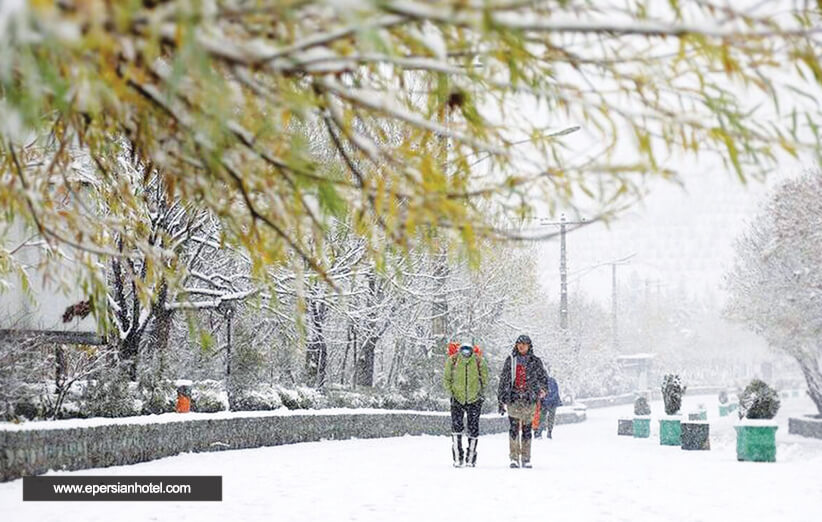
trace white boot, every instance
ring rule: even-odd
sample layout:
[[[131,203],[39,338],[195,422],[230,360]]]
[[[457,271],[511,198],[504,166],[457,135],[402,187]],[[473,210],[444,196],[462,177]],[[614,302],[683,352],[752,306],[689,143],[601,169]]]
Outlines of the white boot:
[[[475,467],[476,463],[477,453],[477,445],[478,439],[476,438],[468,437],[468,447],[465,461],[467,466]]]
[[[453,463],[454,467],[462,467],[464,462],[464,455],[462,443],[462,433],[452,433],[452,451]]]

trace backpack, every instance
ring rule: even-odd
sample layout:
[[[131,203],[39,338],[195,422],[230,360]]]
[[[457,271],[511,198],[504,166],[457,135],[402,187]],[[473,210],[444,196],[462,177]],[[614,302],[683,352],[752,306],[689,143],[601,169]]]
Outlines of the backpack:
[[[460,343],[450,342],[449,341],[447,351],[448,357],[452,356],[458,352],[460,347]],[[482,351],[478,345],[474,345],[474,353],[481,357],[482,355]]]

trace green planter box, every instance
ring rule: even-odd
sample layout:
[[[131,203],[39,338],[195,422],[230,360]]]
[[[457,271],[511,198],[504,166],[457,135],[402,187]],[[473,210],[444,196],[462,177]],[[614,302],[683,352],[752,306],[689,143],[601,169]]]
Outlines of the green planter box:
[[[719,416],[721,417],[728,416],[731,410],[730,409],[730,405],[728,404],[722,405],[724,404],[720,404],[719,407]]]
[[[680,419],[660,419],[660,444],[664,445],[681,446],[681,423]]]
[[[650,438],[650,418],[634,418],[632,424],[632,429],[633,437],[638,438]]]
[[[703,421],[707,420],[707,411],[702,411],[689,413],[688,416],[688,420],[693,421]]]
[[[792,397],[796,398],[799,397],[799,390],[793,390],[792,393]]]
[[[730,403],[728,404],[729,412],[733,412],[737,410],[738,406],[738,403]]]
[[[778,427],[774,425],[740,425],[735,427],[737,434],[737,461],[776,462],[776,452],[775,433]]]
[[[631,436],[633,435],[633,419],[618,419],[618,435]]]
[[[681,422],[681,448],[684,450],[710,450],[710,427],[707,422],[697,421],[692,422]]]

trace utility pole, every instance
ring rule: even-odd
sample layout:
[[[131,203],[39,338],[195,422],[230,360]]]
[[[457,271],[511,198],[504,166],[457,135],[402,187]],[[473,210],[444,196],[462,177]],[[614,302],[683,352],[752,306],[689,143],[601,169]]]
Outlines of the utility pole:
[[[612,345],[614,349],[618,349],[619,345],[618,334],[618,305],[617,282],[617,266],[622,265],[629,264],[631,258],[637,254],[635,253],[623,258],[605,264],[611,265],[612,271],[612,309],[611,313]]]
[[[566,234],[568,225],[582,225],[588,222],[584,219],[577,221],[568,221],[563,213],[559,222],[554,222],[541,220],[540,225],[552,225],[560,227],[560,327],[562,331],[567,333],[568,325],[568,303],[567,280],[568,271],[567,264]]]
[[[561,216],[560,233],[561,240],[560,275],[561,282],[560,297],[560,327],[563,331],[567,329],[568,323],[567,283],[567,267],[566,244],[566,222],[564,214]]]
[[[617,315],[618,317],[617,308],[618,304],[617,295],[617,281],[616,272],[617,266],[616,262],[611,264],[612,272],[612,343],[614,350],[618,349],[618,330]]]

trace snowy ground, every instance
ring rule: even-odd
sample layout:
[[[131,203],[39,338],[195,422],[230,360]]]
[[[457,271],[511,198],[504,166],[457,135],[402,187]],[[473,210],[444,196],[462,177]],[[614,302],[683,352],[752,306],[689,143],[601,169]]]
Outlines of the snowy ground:
[[[507,434],[481,438],[477,469],[452,469],[447,438],[430,436],[322,442],[227,452],[183,455],[130,466],[80,471],[71,474],[132,475],[223,475],[223,502],[22,502],[22,480],[0,484],[0,518],[4,521],[222,521],[244,520],[287,521],[337,520],[410,521],[558,520],[705,521],[757,520],[822,521],[822,442],[787,434],[787,416],[814,411],[808,398],[785,399],[779,417],[777,464],[736,462],[734,419],[716,417],[716,404],[707,397],[685,397],[684,412],[703,402],[708,403],[712,451],[692,452],[659,445],[656,422],[650,440],[616,436],[616,418],[631,414],[631,406],[589,410],[586,423],[557,426],[554,441],[534,440],[534,470],[507,469]],[[653,403],[654,413],[662,411],[660,403]]]

